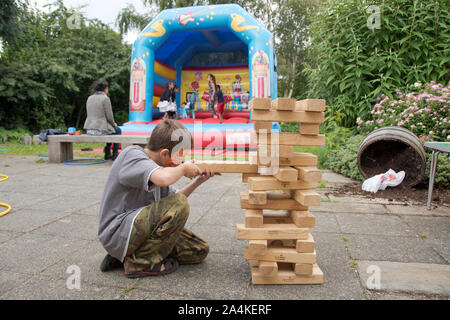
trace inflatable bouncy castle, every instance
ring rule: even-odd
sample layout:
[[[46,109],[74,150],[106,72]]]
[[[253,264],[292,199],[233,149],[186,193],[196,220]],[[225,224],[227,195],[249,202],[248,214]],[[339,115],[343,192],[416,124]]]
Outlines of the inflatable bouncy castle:
[[[195,119],[179,119],[192,134],[202,134],[202,147],[212,146],[205,137],[204,132],[227,132],[227,136],[247,135],[254,128],[249,118],[248,102],[253,97],[269,98],[273,99],[277,98],[277,83],[276,60],[271,33],[251,15],[238,5],[228,4],[180,8],[164,10],[157,15],[139,35],[132,48],[130,87],[129,121],[122,126],[122,134],[149,134],[162,116],[157,105],[168,81],[173,81],[179,88],[176,98],[178,114],[182,114],[180,107],[182,103],[189,102],[194,111]],[[224,119],[222,123],[212,117],[212,113],[208,110],[209,90],[206,78],[208,74],[213,74],[225,97]],[[222,143],[229,144],[225,136]]]

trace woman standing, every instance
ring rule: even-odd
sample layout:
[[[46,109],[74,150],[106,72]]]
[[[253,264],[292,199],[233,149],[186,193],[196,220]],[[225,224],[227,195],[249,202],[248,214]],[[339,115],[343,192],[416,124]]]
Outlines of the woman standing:
[[[212,113],[214,118],[218,118],[217,117],[214,106],[215,106],[216,83],[215,75],[209,74],[207,75],[207,79],[209,87],[209,95],[208,108],[211,112]]]
[[[121,130],[115,122],[112,110],[111,99],[107,96],[108,92],[108,82],[103,80],[97,80],[94,84],[94,89],[95,93],[89,97],[86,104],[87,117],[83,128],[86,130],[88,135],[104,135],[121,134]],[[107,143],[104,149],[105,156],[105,160],[111,159],[115,160],[118,155],[119,144],[114,142],[113,149],[113,153],[111,156],[111,143]]]

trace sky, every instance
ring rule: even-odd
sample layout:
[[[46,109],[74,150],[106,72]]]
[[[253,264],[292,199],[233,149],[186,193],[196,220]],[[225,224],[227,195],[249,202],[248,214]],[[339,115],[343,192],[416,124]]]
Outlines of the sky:
[[[134,5],[138,12],[145,12],[149,10],[143,5],[142,0],[63,0],[66,7],[78,8],[83,5],[87,6],[81,9],[81,11],[87,18],[97,18],[118,32],[118,28],[114,25],[117,16],[120,10],[130,4]],[[30,2],[34,4],[35,3],[38,8],[42,10],[49,10],[43,7],[46,5],[55,1],[53,0],[31,0]],[[124,41],[132,44],[137,37],[138,31],[128,33],[124,38]]]

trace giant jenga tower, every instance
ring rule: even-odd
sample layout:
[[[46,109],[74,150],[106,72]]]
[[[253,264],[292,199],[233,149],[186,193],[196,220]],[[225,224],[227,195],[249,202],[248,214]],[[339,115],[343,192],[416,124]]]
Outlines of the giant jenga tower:
[[[314,191],[322,177],[321,171],[317,169],[317,157],[311,154],[294,152],[293,146],[321,146],[325,144],[325,135],[319,135],[319,126],[324,120],[325,100],[311,99],[298,101],[290,98],[279,98],[275,100],[256,98],[249,103],[255,131],[252,137],[252,142],[258,145],[257,152],[250,155],[250,161],[253,165],[257,164],[257,173],[243,173],[243,181],[248,183],[248,191],[240,194],[241,207],[246,210],[245,224],[237,224],[237,239],[250,240],[244,251],[244,256],[250,263],[253,284],[323,284],[323,274],[316,262],[315,243],[309,229],[315,226],[315,218],[308,210],[309,206],[320,206],[320,195]],[[285,133],[271,132],[273,122],[293,122],[300,123],[300,133]]]

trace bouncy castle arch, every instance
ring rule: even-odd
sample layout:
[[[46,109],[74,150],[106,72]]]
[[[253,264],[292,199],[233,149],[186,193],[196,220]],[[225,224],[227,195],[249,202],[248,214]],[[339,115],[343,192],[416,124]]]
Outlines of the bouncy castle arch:
[[[167,9],[161,12],[144,29],[139,35],[132,48],[129,117],[130,123],[140,123],[144,124],[152,121],[154,117],[153,108],[166,82],[172,80],[181,88],[181,74],[195,56],[202,53],[221,52],[241,52],[248,60],[248,76],[250,97],[277,98],[277,82],[276,59],[273,47],[273,35],[251,15],[238,5],[228,4]],[[180,93],[177,93],[177,105],[180,106]],[[216,67],[220,68],[221,64],[217,62]]]

